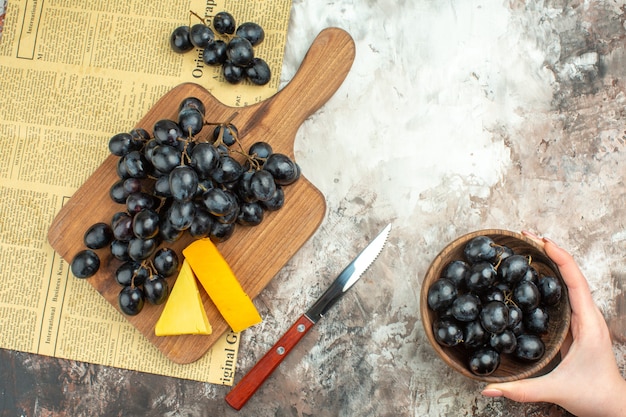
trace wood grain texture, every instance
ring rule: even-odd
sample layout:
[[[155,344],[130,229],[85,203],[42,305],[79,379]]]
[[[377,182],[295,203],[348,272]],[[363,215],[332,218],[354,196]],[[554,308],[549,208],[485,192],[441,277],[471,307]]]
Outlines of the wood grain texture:
[[[521,234],[511,231],[496,229],[485,229],[463,235],[444,248],[432,262],[426,274],[422,285],[420,299],[420,312],[427,337],[436,352],[446,364],[467,377],[485,382],[502,382],[516,380],[538,375],[554,364],[558,357],[561,346],[569,330],[571,314],[567,289],[557,267],[547,256],[541,247],[530,239]],[[488,376],[478,376],[472,373],[468,368],[469,351],[462,347],[445,347],[438,344],[433,335],[432,324],[437,314],[428,307],[427,298],[428,290],[434,281],[440,278],[443,270],[447,264],[453,260],[464,260],[463,250],[466,243],[480,235],[489,236],[496,244],[507,246],[517,254],[530,256],[532,265],[538,272],[540,277],[550,275],[556,277],[561,281],[563,289],[561,301],[557,306],[550,307],[548,311],[550,318],[548,333],[542,336],[546,349],[544,356],[537,362],[523,362],[513,359],[508,355],[501,355],[501,364],[495,372]]]
[[[152,131],[152,127],[158,119],[176,119],[178,106],[182,99],[191,96],[199,97],[206,105],[206,117],[208,121],[222,122],[230,119],[237,126],[242,144],[245,150],[253,143],[261,140],[269,142],[274,150],[293,157],[293,144],[296,133],[303,121],[323,105],[337,90],[349,72],[355,55],[354,42],[348,33],[338,28],[328,28],[321,32],[312,44],[295,76],[281,91],[265,101],[245,107],[231,107],[218,102],[204,87],[189,83],[178,86],[162,97],[136,126]],[[261,225],[254,227],[237,226],[233,237],[217,246],[250,297],[256,297],[284,265],[316,230],[324,217],[326,208],[324,196],[306,178],[306,171],[296,183],[285,187],[285,207],[279,211],[267,214]],[[68,262],[84,247],[83,236],[89,226],[100,221],[109,222],[113,214],[124,207],[111,201],[107,191],[117,179],[115,168],[118,158],[111,154],[77,191],[60,211],[49,228],[48,239],[52,247]],[[214,332],[210,336],[189,335],[169,337],[155,337],[154,327],[163,307],[147,305],[139,315],[126,318],[152,343],[175,363],[190,363],[200,358],[227,329],[227,325],[203,289],[201,296]],[[89,283],[118,310],[117,298],[120,288],[114,279],[114,273],[121,263],[110,255],[108,249],[98,250],[102,265],[96,275],[88,279]],[[179,254],[193,239],[187,235],[176,243],[164,245],[174,248]],[[209,134],[213,127],[207,127],[198,135]],[[169,278],[169,285],[173,285],[175,278]]]

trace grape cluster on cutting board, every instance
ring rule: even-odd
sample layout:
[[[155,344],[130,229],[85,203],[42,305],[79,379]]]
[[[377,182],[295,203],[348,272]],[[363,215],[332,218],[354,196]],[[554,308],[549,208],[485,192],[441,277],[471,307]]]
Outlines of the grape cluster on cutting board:
[[[100,267],[99,250],[107,249],[121,263],[114,276],[121,288],[118,301],[121,311],[128,315],[136,315],[141,311],[146,300],[153,304],[163,304],[168,298],[167,278],[177,272],[180,261],[174,251],[165,247],[188,233],[196,240],[206,238],[214,242],[223,242],[232,236],[236,226],[255,226],[261,223],[266,212],[278,210],[283,207],[285,200],[283,188],[299,179],[301,173],[298,164],[287,155],[273,151],[271,145],[264,141],[255,142],[247,150],[242,147],[236,125],[230,121],[216,122],[209,119],[202,101],[194,97],[187,97],[179,104],[177,120],[161,119],[155,122],[151,133],[141,128],[116,134],[109,139],[109,151],[118,157],[117,170],[118,179],[108,191],[111,199],[121,206],[108,223],[100,222],[89,228],[84,236],[85,249],[76,254],[71,263],[72,273],[79,278],[92,277]]]

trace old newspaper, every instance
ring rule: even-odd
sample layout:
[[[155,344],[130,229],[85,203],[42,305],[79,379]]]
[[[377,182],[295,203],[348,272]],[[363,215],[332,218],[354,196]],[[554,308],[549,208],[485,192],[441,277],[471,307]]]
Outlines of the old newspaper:
[[[72,276],[66,262],[53,252],[46,240],[47,230],[56,213],[108,154],[108,140],[113,134],[131,129],[164,93],[182,82],[195,82],[205,87],[218,99],[227,105],[241,106],[262,100],[277,92],[291,5],[291,0],[193,0],[189,1],[93,0],[9,0],[0,45],[0,245],[0,348],[9,349],[231,386],[239,340],[238,333],[228,333],[199,361],[186,365],[171,363],[86,282]],[[268,85],[261,87],[248,84],[232,85],[223,81],[218,68],[204,66],[199,49],[180,56],[170,50],[168,38],[175,27],[190,22],[190,10],[202,16],[211,16],[222,10],[229,11],[239,21],[255,21],[264,28],[267,37],[254,51],[267,61],[274,75]]]

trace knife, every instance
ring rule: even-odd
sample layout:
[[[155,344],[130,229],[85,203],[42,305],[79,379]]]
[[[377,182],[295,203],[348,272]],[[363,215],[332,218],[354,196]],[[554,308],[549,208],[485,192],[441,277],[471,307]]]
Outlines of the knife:
[[[389,223],[354,259],[337,277],[323,294],[284,334],[276,343],[239,382],[225,397],[226,402],[236,410],[240,410],[256,391],[304,336],[310,330],[362,275],[374,261],[382,250],[392,227]]]

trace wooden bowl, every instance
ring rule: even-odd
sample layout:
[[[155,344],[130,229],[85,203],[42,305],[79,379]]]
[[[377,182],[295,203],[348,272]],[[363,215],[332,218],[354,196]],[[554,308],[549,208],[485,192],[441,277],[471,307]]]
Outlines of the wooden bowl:
[[[567,289],[557,267],[546,255],[542,247],[521,234],[505,230],[493,229],[487,229],[470,233],[460,237],[445,247],[432,262],[425,276],[421,291],[420,302],[420,309],[422,321],[427,337],[434,349],[444,362],[464,376],[483,382],[503,382],[521,379],[539,375],[550,365],[557,360],[560,348],[570,328],[571,312]],[[560,302],[555,306],[547,308],[550,317],[548,333],[541,337],[545,345],[545,353],[537,362],[523,362],[510,355],[502,354],[500,366],[491,374],[487,376],[479,376],[471,372],[468,366],[470,350],[462,346],[448,347],[442,346],[435,340],[432,328],[432,324],[438,314],[428,307],[427,298],[428,290],[435,281],[440,278],[443,270],[450,261],[457,260],[465,260],[463,251],[466,243],[480,235],[490,237],[496,244],[506,246],[513,250],[517,254],[531,256],[531,264],[538,272],[540,277],[551,275],[561,280],[563,291]]]

